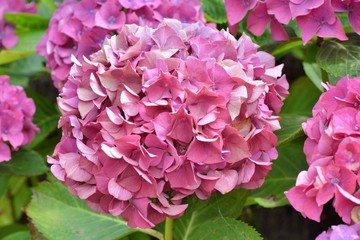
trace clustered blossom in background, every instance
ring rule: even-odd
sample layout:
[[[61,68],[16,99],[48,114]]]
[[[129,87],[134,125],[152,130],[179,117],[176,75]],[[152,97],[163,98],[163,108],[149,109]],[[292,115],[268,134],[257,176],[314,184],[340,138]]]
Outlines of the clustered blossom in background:
[[[28,3],[27,4],[25,0],[1,0],[0,9],[0,50],[5,48],[6,49],[12,48],[17,44],[18,40],[18,38],[14,32],[15,27],[11,24],[6,22],[4,16],[5,13],[18,12],[31,13],[35,13],[37,12],[35,3]]]
[[[278,114],[288,93],[288,82],[282,74],[282,65],[276,66],[274,57],[262,51],[244,34],[238,41],[224,30],[220,31],[206,26],[202,23],[184,24],[176,20],[167,20],[156,29],[126,24],[117,35],[105,40],[102,49],[81,62],[75,62],[58,101],[62,115],[59,124],[63,131],[62,139],[55,149],[54,158],[48,158],[53,174],[67,185],[71,192],[87,202],[94,210],[122,216],[131,227],[149,228],[162,221],[166,216],[174,218],[182,215],[187,206],[181,203],[182,199],[194,193],[201,199],[207,199],[215,190],[225,194],[237,187],[252,189],[259,187],[272,166],[272,160],[277,158],[276,144],[278,139],[273,132],[280,128]]]
[[[247,29],[258,37],[263,34],[268,24],[270,24],[270,30],[273,38],[279,41],[288,40],[288,36],[282,24],[289,24],[290,20],[296,20],[297,26],[301,29],[303,41],[305,45],[314,35],[321,37],[332,37],[341,40],[347,40],[342,24],[336,13],[347,13],[349,22],[354,31],[360,35],[360,0],[270,0],[262,1],[258,0],[225,0],[225,4],[229,23],[232,29],[237,29],[237,25],[246,15],[248,11],[251,11],[247,19]]]
[[[72,64],[71,55],[75,55],[79,59],[83,56],[87,57],[91,54],[99,50],[105,38],[117,33],[124,24],[136,24],[142,26],[156,27],[164,18],[173,18],[178,19],[183,22],[195,22],[200,21],[205,22],[198,0],[145,0],[141,1],[119,0],[85,0],[81,1],[71,0],[66,0],[60,5],[58,10],[54,13],[49,24],[48,30],[37,46],[37,50],[38,54],[45,57],[47,61],[47,66],[51,71],[51,75],[55,86],[60,92],[68,76]]]
[[[332,226],[331,229],[326,232],[324,232],[317,237],[316,240],[359,240],[360,238],[360,223],[358,223],[351,226],[344,225]]]
[[[340,79],[336,86],[327,85],[327,91],[321,95],[319,100],[313,109],[313,117],[303,124],[304,133],[308,136],[304,145],[304,150],[309,167],[308,171],[303,171],[299,174],[296,182],[296,186],[289,190],[286,194],[292,206],[304,216],[316,221],[320,221],[320,215],[325,204],[334,198],[333,205],[336,211],[345,223],[359,222],[360,218],[360,191],[359,193],[360,177],[359,173],[360,167],[360,113],[359,109],[360,99],[360,77],[352,78],[345,77]]]
[[[35,106],[33,100],[27,97],[22,87],[9,85],[9,77],[4,75],[0,76],[0,151],[0,162],[7,161],[11,159],[10,147],[4,142],[9,142],[15,152],[21,146],[29,144],[33,140],[35,133],[40,130],[32,123],[32,119],[35,112]]]

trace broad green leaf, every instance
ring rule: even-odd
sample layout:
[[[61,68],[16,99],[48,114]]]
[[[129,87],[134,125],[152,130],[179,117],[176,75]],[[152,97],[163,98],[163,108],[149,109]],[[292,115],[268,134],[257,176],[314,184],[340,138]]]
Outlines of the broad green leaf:
[[[25,148],[22,148],[18,151],[10,153],[12,157],[10,161],[0,163],[0,175],[13,175],[34,176],[43,174],[48,171],[48,167],[46,166],[42,157],[36,152]]]
[[[303,67],[306,74],[315,86],[322,92],[324,91],[324,89],[321,84],[322,82],[322,76],[320,67],[315,63],[311,63],[303,62]]]
[[[30,240],[30,235],[28,231],[19,231],[17,232],[16,232],[6,236],[7,237],[2,238],[2,240]]]
[[[93,211],[87,206],[85,202],[70,194],[65,186],[59,182],[49,183],[51,182],[43,182],[33,189],[33,197],[27,209],[27,213],[35,226],[48,240],[79,239],[95,240],[110,239],[118,239],[138,230],[132,229],[128,227],[125,221],[118,217],[97,213]]]
[[[282,113],[280,122],[281,126],[281,129],[275,132],[278,138],[278,142],[277,145],[278,147],[291,141],[299,137],[304,135],[301,125],[304,122],[309,118],[306,116],[301,116],[293,114],[283,114]]]
[[[6,21],[12,23],[16,26],[16,31],[32,31],[42,29],[42,30],[46,30],[48,25],[49,19],[37,15],[26,13],[5,13],[4,16]]]
[[[188,239],[191,240],[208,240],[212,239],[217,240],[223,239],[224,240],[233,240],[237,239],[246,240],[259,240],[264,239],[260,235],[254,228],[239,220],[232,219],[232,218],[223,217],[212,221],[208,221],[200,225]]]
[[[189,240],[197,231],[201,226],[207,222],[212,221],[217,218],[222,217],[239,217],[245,202],[248,195],[248,191],[240,189],[234,190],[226,195],[222,195],[218,193],[213,195],[211,198],[205,201],[199,199],[195,197],[188,198],[188,202],[189,206],[184,215],[180,218],[175,220],[174,227],[175,225],[174,234],[176,239]]]
[[[290,86],[289,95],[285,101],[282,109],[281,114],[295,114],[305,116],[311,116],[312,109],[318,100],[321,93],[318,88],[315,87],[307,77],[302,77],[298,79]]]
[[[207,20],[211,22],[220,23],[225,23],[227,22],[227,18],[226,13],[224,2],[223,0],[200,0],[202,9],[205,13]]]
[[[347,75],[351,77],[360,76],[360,36],[356,35],[350,35],[349,41],[342,41],[333,40],[325,41],[321,47],[316,58],[318,65],[331,75],[338,78],[337,80]],[[331,82],[332,84],[336,84],[336,82]]]
[[[36,134],[35,138],[29,146],[29,148],[33,148],[46,139],[46,137],[56,129],[60,116],[60,114],[55,105],[55,104],[45,97],[35,92],[27,90],[27,96],[32,98],[34,100],[36,107],[36,111],[34,116],[33,121],[40,129],[40,133]]]
[[[34,30],[36,31],[31,31],[21,32],[17,33],[19,40],[17,44],[14,48],[10,49],[5,49],[0,51],[0,65],[8,63],[28,56],[35,53],[36,52],[35,48],[40,39],[45,32],[44,30]]]
[[[288,190],[295,185],[296,178],[301,171],[307,168],[307,165],[303,151],[303,146],[304,138],[299,138],[289,143],[278,147],[279,158],[273,162],[273,167],[266,178],[265,182],[260,188],[253,191],[248,199],[247,204],[252,204],[256,203],[264,207],[275,207],[287,204],[288,203],[284,194],[283,193]]]

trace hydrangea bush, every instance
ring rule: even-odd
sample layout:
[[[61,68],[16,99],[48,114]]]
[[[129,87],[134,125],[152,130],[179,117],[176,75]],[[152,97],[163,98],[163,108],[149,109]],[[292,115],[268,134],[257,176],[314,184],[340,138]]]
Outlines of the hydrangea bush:
[[[360,70],[359,0],[199,0],[135,0],[0,0],[0,239],[165,239],[233,239],[359,239],[360,202],[359,183],[359,100]],[[266,209],[279,207],[276,215]]]
[[[91,0],[78,1],[74,0],[66,0],[52,16],[47,32],[42,38],[37,47],[37,53],[47,58],[47,66],[51,71],[51,76],[54,82],[54,86],[61,92],[63,86],[69,75],[70,68],[73,63],[70,57],[73,55],[79,58],[83,56],[87,57],[101,48],[105,38],[110,36],[119,32],[124,24],[136,24],[142,26],[156,27],[164,18],[174,18],[186,22],[205,21],[202,10],[200,12],[200,3],[196,0],[182,1],[161,0],[141,1],[115,0],[105,0],[103,1]]]

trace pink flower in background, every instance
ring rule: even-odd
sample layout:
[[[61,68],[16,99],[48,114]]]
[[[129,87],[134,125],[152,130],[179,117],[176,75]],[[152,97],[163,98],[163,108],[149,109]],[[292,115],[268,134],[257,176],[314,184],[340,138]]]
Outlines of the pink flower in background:
[[[356,223],[358,224],[350,225],[350,226],[342,224],[341,225],[333,226],[327,231],[325,231],[319,235],[316,239],[317,240],[356,240],[360,239],[360,223]]]
[[[0,76],[0,162],[11,160],[10,145],[15,152],[21,146],[29,144],[33,140],[35,133],[40,130],[32,123],[32,119],[35,112],[35,106],[33,100],[27,97],[22,87],[9,85],[9,77],[4,75]]]
[[[107,0],[101,1],[93,0],[75,1],[65,1],[53,15],[50,21],[49,27],[46,33],[37,45],[37,53],[47,59],[47,66],[51,71],[51,75],[54,82],[54,86],[61,92],[63,86],[69,75],[70,68],[72,63],[70,59],[72,55],[81,60],[83,56],[87,57],[91,54],[99,50],[105,38],[117,33],[125,23],[138,25],[155,27],[165,18],[174,18],[184,22],[190,23],[199,21],[205,22],[198,0],[184,1],[185,0],[175,1],[168,0],[164,1],[139,1],[117,0]]]
[[[241,21],[245,16],[249,10],[253,9],[256,5],[258,1],[256,0],[225,0],[225,4],[226,12],[228,17],[229,25],[234,25]]]
[[[4,16],[5,13],[19,12],[30,13],[36,13],[36,7],[35,3],[28,3],[27,4],[25,0],[2,0],[0,6],[0,50],[3,48],[8,49],[12,48],[17,44],[18,40],[18,38],[14,32],[14,30],[15,30],[13,25],[6,22]]]
[[[225,6],[227,10],[227,15],[231,32],[236,34],[238,24],[245,16],[248,11],[250,11],[247,20],[247,27],[254,35],[258,36],[264,33],[268,23],[270,22],[270,30],[274,40],[279,41],[288,40],[287,34],[282,24],[289,24],[290,20],[296,20],[298,26],[302,32],[302,38],[305,45],[313,36],[317,36],[325,38],[331,37],[341,40],[347,40],[342,24],[336,14],[339,12],[347,12],[350,25],[356,33],[360,34],[360,2],[357,0],[288,0],[242,1],[230,0],[225,2]]]
[[[261,186],[277,155],[276,147],[277,139],[273,132],[280,128],[278,113],[288,92],[288,84],[281,72],[282,66],[275,66],[275,59],[268,53],[257,51],[258,46],[253,43],[248,36],[243,35],[238,41],[224,30],[220,31],[206,26],[202,23],[186,24],[174,19],[168,19],[157,28],[124,25],[117,35],[105,39],[102,49],[81,61],[76,60],[70,71],[70,75],[57,102],[62,113],[59,125],[63,131],[63,136],[54,153],[54,158],[48,158],[53,174],[67,185],[71,192],[87,202],[94,210],[122,216],[131,227],[151,228],[168,217],[180,217],[188,206],[181,203],[183,198],[194,194],[201,199],[207,199],[215,192],[227,193],[238,187],[253,189]]]
[[[332,0],[332,5],[336,12],[348,12],[348,19],[350,24],[354,31],[358,34],[360,34],[360,1],[356,0]]]
[[[314,220],[319,221],[323,206],[334,198],[333,205],[336,211],[345,223],[349,224],[354,221],[352,214],[353,209],[360,204],[359,192],[357,190],[359,186],[360,154],[360,110],[359,112],[360,91],[359,87],[360,81],[360,77],[352,78],[345,77],[340,79],[336,86],[327,85],[327,92],[322,94],[313,109],[313,117],[303,124],[304,133],[309,137],[305,140],[304,151],[309,167],[308,171],[304,171],[300,173],[297,179],[296,186],[289,190],[286,194],[292,206],[306,217]]]
[[[298,25],[302,32],[302,38],[305,45],[315,34],[320,37],[332,37],[336,38],[340,40],[346,40],[348,39],[345,34],[343,27],[339,19],[335,14],[332,8],[330,1],[326,1],[321,7],[314,9],[308,14],[304,16],[298,16],[297,21]]]
[[[287,34],[285,30],[281,24],[272,16],[268,14],[267,10],[266,3],[262,2],[259,2],[252,12],[249,15],[247,21],[248,30],[254,34],[254,35],[259,36],[263,34],[268,24],[270,23],[270,29],[273,39],[279,41],[284,41],[289,39]]]

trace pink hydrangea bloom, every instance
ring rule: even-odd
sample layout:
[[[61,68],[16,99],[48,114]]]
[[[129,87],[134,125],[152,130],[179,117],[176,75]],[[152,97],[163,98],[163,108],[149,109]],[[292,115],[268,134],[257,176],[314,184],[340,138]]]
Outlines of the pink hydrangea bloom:
[[[176,18],[183,22],[195,22],[200,21],[205,22],[198,0],[181,0],[177,1],[167,0],[163,1],[155,0],[138,1],[120,0],[87,0],[81,1],[69,0],[62,3],[52,17],[47,32],[40,41],[37,47],[37,53],[47,59],[47,66],[51,71],[51,75],[54,82],[54,86],[61,92],[64,82],[67,80],[72,62],[70,59],[72,54],[79,59],[83,56],[87,57],[91,54],[99,50],[105,38],[117,33],[125,23],[138,25],[155,27],[165,18]]]
[[[202,23],[186,24],[174,19],[168,19],[157,28],[126,25],[120,30],[118,35],[106,39],[101,50],[80,62],[76,60],[58,101],[62,115],[59,124],[63,131],[63,136],[55,151],[55,158],[48,158],[53,174],[67,185],[71,192],[83,199],[95,210],[122,216],[131,227],[149,228],[169,217],[175,218],[181,216],[188,205],[181,203],[182,199],[194,193],[201,199],[207,199],[215,190],[225,194],[237,187],[252,189],[260,187],[277,156],[276,145],[277,139],[273,132],[280,128],[278,113],[288,92],[288,84],[281,72],[283,65],[275,66],[275,58],[262,51],[244,34],[238,41],[224,30],[220,31],[206,26]]]
[[[7,161],[11,159],[10,147],[5,143],[8,142],[15,152],[21,146],[29,144],[33,140],[35,133],[40,130],[32,123],[32,119],[35,112],[35,106],[33,100],[27,97],[22,87],[9,85],[9,77],[4,75],[0,76],[0,162]]]
[[[4,48],[7,49],[12,48],[17,44],[18,40],[18,38],[14,32],[14,27],[13,25],[6,22],[4,16],[5,13],[17,12],[32,13],[36,13],[36,7],[35,3],[28,3],[27,4],[25,0],[2,0],[0,6],[0,50]]]
[[[327,91],[321,95],[319,100],[312,110],[313,117],[303,124],[303,128],[305,133],[308,137],[305,142],[304,147],[304,152],[309,165],[309,169],[300,173],[297,179],[296,186],[289,190],[286,194],[292,206],[306,217],[314,220],[319,221],[323,206],[332,199],[334,198],[333,205],[336,211],[343,220],[348,224],[354,221],[351,217],[351,213],[354,207],[360,204],[359,180],[360,160],[360,113],[359,109],[360,97],[360,77],[351,79],[345,77],[340,79],[336,86],[327,85]]]
[[[302,38],[305,45],[314,35],[321,37],[329,37],[336,38],[340,40],[347,40],[343,27],[336,13],[341,12],[347,12],[350,24],[355,32],[360,34],[360,0],[268,0],[262,1],[258,0],[254,1],[247,0],[247,1],[226,0],[225,5],[230,28],[232,32],[236,33],[237,24],[243,19],[248,11],[251,11],[248,16],[247,23],[248,30],[257,36],[261,35],[265,30],[270,21],[270,28],[273,39],[279,41],[287,40],[288,38],[282,24],[287,24],[292,20],[296,20],[298,25],[302,32]]]
[[[341,225],[333,226],[327,231],[325,231],[319,235],[316,239],[317,240],[359,240],[360,238],[360,223],[355,224],[350,226],[342,224]]]

